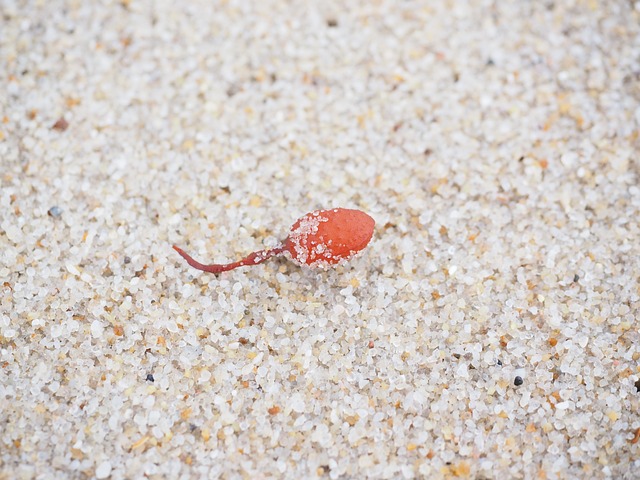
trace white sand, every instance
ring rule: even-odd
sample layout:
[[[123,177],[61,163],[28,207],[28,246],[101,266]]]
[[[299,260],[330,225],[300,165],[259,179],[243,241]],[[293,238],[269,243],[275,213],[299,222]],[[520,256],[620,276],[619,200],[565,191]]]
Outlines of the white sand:
[[[336,2],[226,1],[0,2],[0,479],[389,478],[556,479],[640,478],[640,394],[634,384],[640,376],[640,187],[640,3],[626,0],[386,1]],[[170,248],[174,242],[204,262],[228,262],[283,239],[294,220],[310,210],[339,206],[365,210],[378,221],[372,244],[350,264],[325,272],[308,270],[281,259],[215,276],[193,270]]]

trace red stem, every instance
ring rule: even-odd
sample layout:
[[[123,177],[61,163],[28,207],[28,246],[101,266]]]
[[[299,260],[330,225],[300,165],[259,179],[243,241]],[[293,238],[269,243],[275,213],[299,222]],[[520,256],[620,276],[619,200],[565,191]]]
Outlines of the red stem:
[[[283,246],[272,249],[257,251],[252,253],[243,259],[239,261],[227,264],[215,264],[205,265],[195,260],[180,248],[174,245],[173,249],[179,253],[187,262],[191,266],[199,270],[211,273],[219,273],[231,270],[243,266],[250,266],[259,264],[276,255],[282,254],[287,249]]]

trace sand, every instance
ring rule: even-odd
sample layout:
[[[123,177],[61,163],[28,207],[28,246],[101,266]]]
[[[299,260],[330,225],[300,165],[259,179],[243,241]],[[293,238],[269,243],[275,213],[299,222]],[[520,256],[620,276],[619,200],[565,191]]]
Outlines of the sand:
[[[0,0],[0,469],[0,479],[390,478],[549,479],[640,479],[640,226],[640,3],[626,0],[386,1],[68,1],[26,2]],[[371,244],[349,263],[326,270],[304,268],[282,258],[216,275],[193,270],[170,247],[176,243],[201,261],[224,264],[279,243],[297,218],[317,208],[363,209],[377,221]]]

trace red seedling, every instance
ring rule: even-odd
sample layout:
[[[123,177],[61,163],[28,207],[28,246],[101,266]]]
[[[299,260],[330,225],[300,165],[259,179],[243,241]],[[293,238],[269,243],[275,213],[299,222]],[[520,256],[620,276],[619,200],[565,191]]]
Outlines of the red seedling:
[[[214,273],[220,273],[244,266],[257,265],[274,256],[288,253],[296,264],[324,268],[348,260],[367,245],[372,238],[375,222],[371,217],[362,211],[349,209],[335,208],[335,209],[314,211],[298,219],[293,225],[287,238],[276,248],[258,251],[252,253],[242,260],[227,264],[217,264],[205,265],[198,262],[177,246],[172,246],[187,262],[191,266],[199,270]]]

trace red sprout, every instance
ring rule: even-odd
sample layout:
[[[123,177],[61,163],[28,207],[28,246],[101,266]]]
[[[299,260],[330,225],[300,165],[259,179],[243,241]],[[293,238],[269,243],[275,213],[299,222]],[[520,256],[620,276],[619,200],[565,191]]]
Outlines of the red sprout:
[[[220,273],[244,266],[258,265],[271,257],[289,253],[293,261],[300,265],[306,265],[313,268],[318,267],[324,268],[348,260],[358,252],[365,248],[372,238],[375,221],[367,214],[358,210],[335,208],[336,209],[314,211],[298,219],[293,225],[287,238],[277,248],[257,251],[252,253],[243,259],[229,264],[215,264],[205,265],[195,260],[180,248],[174,245],[173,247],[193,268],[210,273]]]

